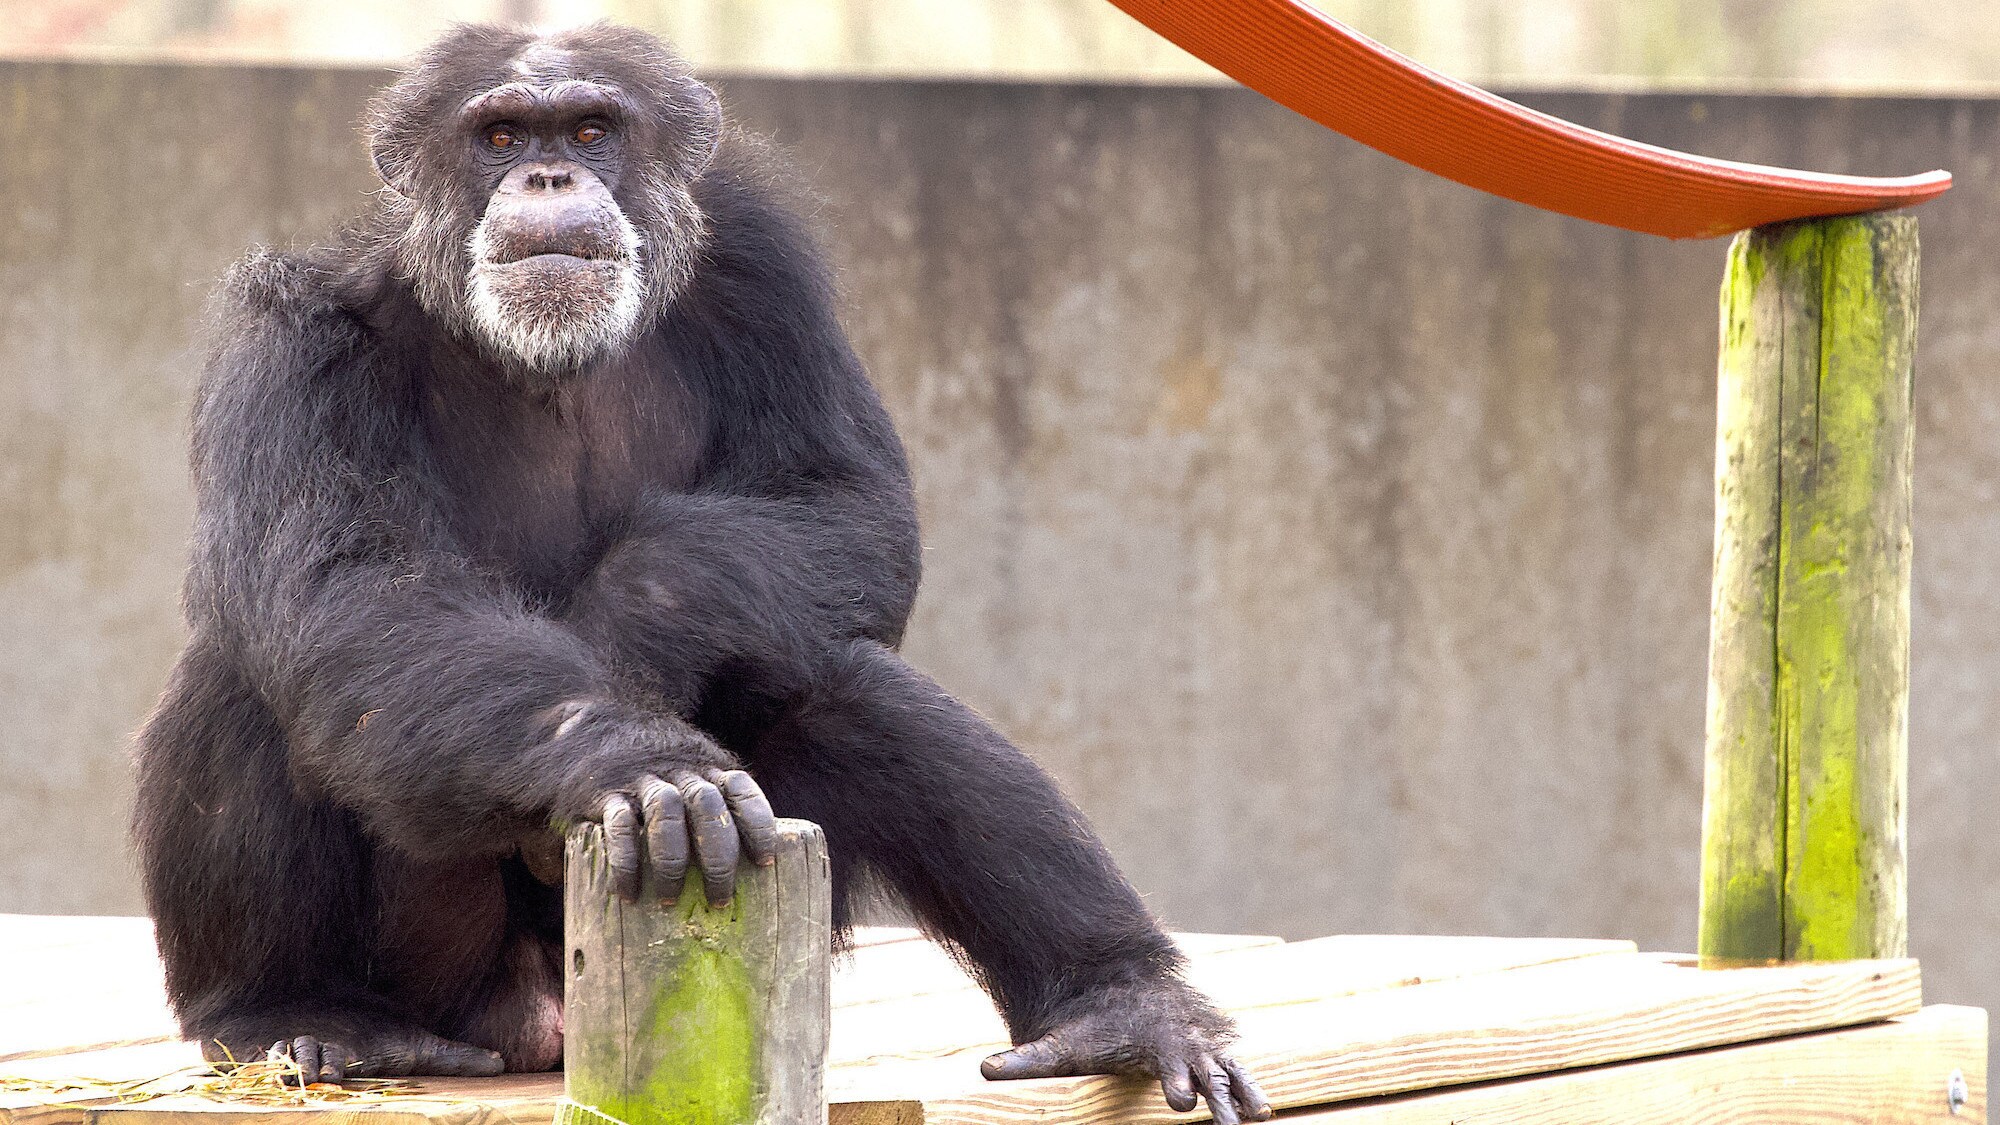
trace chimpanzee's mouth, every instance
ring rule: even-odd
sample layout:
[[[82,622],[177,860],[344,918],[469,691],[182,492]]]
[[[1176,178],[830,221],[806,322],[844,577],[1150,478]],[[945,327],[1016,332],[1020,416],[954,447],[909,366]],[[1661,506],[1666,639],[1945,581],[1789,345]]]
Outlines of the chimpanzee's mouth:
[[[560,268],[572,268],[577,266],[620,265],[628,263],[630,258],[619,247],[606,252],[582,249],[557,251],[553,250],[527,252],[516,256],[498,256],[487,263],[493,266],[536,266]]]

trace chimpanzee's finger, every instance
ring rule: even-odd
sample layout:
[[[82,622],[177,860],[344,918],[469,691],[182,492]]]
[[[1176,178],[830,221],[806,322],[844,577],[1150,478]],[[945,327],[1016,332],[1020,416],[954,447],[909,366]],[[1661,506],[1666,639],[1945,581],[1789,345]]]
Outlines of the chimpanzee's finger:
[[[417,1074],[465,1077],[489,1077],[501,1074],[506,1067],[502,1056],[493,1051],[419,1031],[412,1045],[410,1073]]]
[[[1176,1061],[1169,1063],[1160,1079],[1164,1097],[1170,1108],[1177,1112],[1190,1112],[1197,1104],[1197,1094],[1185,1064]]]
[[[989,1080],[1008,1080],[1058,1076],[1068,1073],[1069,1055],[1050,1035],[1040,1039],[1016,1046],[1010,1050],[992,1055],[981,1062],[981,1074]]]
[[[1227,1072],[1213,1057],[1205,1055],[1198,1059],[1193,1068],[1196,1084],[1201,1089],[1216,1125],[1242,1125],[1234,1096],[1231,1078]]]
[[[613,890],[626,901],[636,901],[640,887],[641,826],[639,817],[630,800],[622,794],[615,794],[606,799],[603,812],[603,826],[608,869]]]
[[[684,804],[680,791],[660,778],[649,776],[641,784],[641,794],[646,831],[647,856],[653,872],[656,892],[663,903],[671,905],[676,902],[684,884],[689,862],[689,841]]]
[[[696,863],[701,871],[709,905],[716,907],[727,905],[733,895],[736,869],[740,848],[738,835],[722,793],[715,785],[689,771],[684,771],[675,778],[686,808]]]
[[[1218,1056],[1218,1061],[1230,1077],[1236,1101],[1247,1121],[1265,1121],[1274,1117],[1274,1109],[1258,1085],[1239,1064],[1229,1055]]]
[[[742,840],[744,852],[758,865],[769,865],[774,862],[778,843],[776,819],[768,800],[749,773],[740,770],[710,772],[709,778],[722,792]]]
[[[297,1082],[303,1087],[320,1081],[322,1051],[318,1040],[311,1036],[300,1036],[293,1039],[289,1046],[289,1056],[298,1069]]]

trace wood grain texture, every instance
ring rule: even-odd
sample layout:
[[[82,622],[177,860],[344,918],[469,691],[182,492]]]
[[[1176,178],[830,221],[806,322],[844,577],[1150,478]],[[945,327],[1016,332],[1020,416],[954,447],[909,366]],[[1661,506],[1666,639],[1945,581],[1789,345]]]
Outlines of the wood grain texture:
[[[1432,1093],[1399,1096],[1289,1115],[1291,1125],[1662,1125],[1910,1125],[1927,1122],[1979,1125],[1986,1122],[1987,1018],[1981,1009],[1935,1005],[1910,1016],[1876,1024]],[[1952,1073],[1964,1077],[1967,1100],[1954,1115],[1948,1095]]]
[[[838,1008],[905,1000],[913,996],[960,993],[983,999],[984,992],[944,949],[927,941],[897,941],[857,949],[837,962],[833,986],[834,1004]],[[1271,935],[1173,934],[1174,940],[1190,958],[1245,949],[1283,946],[1282,940]]]
[[[1623,943],[1430,938],[1345,937],[1199,955],[1193,974],[1249,1005],[1234,1008],[1245,1032],[1240,1052],[1281,1105],[1300,1107],[1596,1065],[1883,1019],[1915,1011],[1920,987],[1913,962],[1809,964],[1703,971],[1686,959],[1629,953]],[[834,1010],[836,1053],[828,1078],[832,1120],[843,1125],[922,1125],[928,1121],[1019,1125],[1053,1113],[1070,1122],[1162,1123],[1200,1118],[1167,1113],[1155,1087],[1103,1078],[987,1083],[976,1072],[990,1034],[936,1006],[978,997],[959,993],[924,995]],[[486,1080],[425,1080],[425,1097],[348,1110],[287,1111],[283,1116],[361,1115],[375,1125],[549,1125],[562,1088],[558,1075],[535,1075]],[[268,1117],[270,1112],[179,1097],[131,1106],[50,1104],[54,1098],[0,1094],[0,1125],[216,1125],[215,1117]],[[0,1070],[128,1078],[161,1073],[195,1057],[187,1045],[175,1044],[35,1060]],[[1284,1004],[1280,984],[1296,981],[1299,995],[1342,993]],[[861,971],[895,976],[896,959],[883,957]]]
[[[1905,854],[1911,539],[1912,366],[1917,310],[1917,228],[1911,216],[1874,215],[1791,224],[1743,233],[1733,243],[1724,290],[1718,409],[1716,543],[1713,582],[1700,952],[1718,959],[1832,959],[1901,956],[1906,948]]]
[[[1239,1013],[1255,1008],[1302,1003],[1592,956],[1632,953],[1633,943],[1613,941],[1412,936],[1344,935],[1283,944],[1220,951],[1190,958],[1188,978],[1227,1011]],[[983,992],[963,990],[908,996],[898,1000],[836,1009],[831,1057],[833,1065],[869,1065],[884,1059],[923,1059],[956,1052],[997,1050],[1009,1045],[1005,1026]]]
[[[1654,954],[1604,956],[1324,1001],[1241,1011],[1239,1054],[1276,1105],[1287,1108],[1605,1063],[1892,1018],[1918,1010],[1921,990],[1917,965],[1909,961],[1822,963],[1730,969],[1699,969],[1691,960]],[[1015,1125],[1055,1111],[1077,1125],[1188,1121],[1166,1109],[1156,1086],[1100,1076],[988,1084],[977,1077],[978,1050],[922,1058],[845,1061],[832,1070],[830,1088],[836,1123],[870,1125],[906,1116],[911,1100],[923,1103],[923,1121],[971,1125]]]
[[[819,1125],[825,1114],[824,1078],[830,1017],[831,901],[827,851],[817,825],[781,819],[775,863],[740,869],[734,899],[721,909],[707,906],[698,869],[690,871],[674,905],[664,907],[648,870],[636,902],[625,903],[612,891],[600,826],[584,824],[569,833],[565,890],[567,994],[564,1062],[567,1100],[628,1125]]]
[[[1191,976],[1226,1008],[1238,1009],[1406,986],[1576,958],[1632,952],[1631,943],[1617,941],[1370,935],[1347,935],[1283,944],[1272,938],[1243,935],[1178,934],[1175,939],[1191,954]],[[984,994],[971,990],[915,995],[836,1010],[831,1057],[833,1064],[872,1057],[927,1057],[1004,1040],[1004,1029]],[[139,1049],[98,1051],[7,1066],[3,1072],[48,1078],[79,1074],[121,1080],[161,1073],[199,1061],[191,1046],[175,1043]],[[943,955],[926,944],[899,953],[836,961],[835,978],[872,977],[863,992],[885,996],[915,978],[904,967],[913,962],[929,965]],[[559,1088],[552,1077],[524,1076],[500,1080],[523,1087],[507,1096],[553,1097]],[[476,1084],[466,1090],[481,1097],[497,1096],[492,1085]],[[875,947],[908,940],[885,931]],[[26,1105],[32,1097],[15,1095],[13,1104]]]
[[[1975,1009],[1937,1007],[1889,1023],[1799,1036],[1431,1093],[1389,1097],[1291,1115],[1286,1119],[1323,1125],[1403,1125],[1411,1123],[1558,1125],[1656,1125],[1693,1121],[1716,1125],[1782,1122],[1818,1123],[1985,1122],[1985,1014]],[[544,1125],[553,1113],[558,1084],[555,1076],[524,1076],[504,1079],[439,1082],[435,1092],[456,1099],[448,1102],[414,1099],[401,1105],[312,1114],[318,1125],[390,1125]],[[103,1110],[95,1122],[83,1106],[0,1110],[0,1122],[40,1125],[191,1125],[272,1125],[269,1112],[198,1103],[153,1105]],[[851,1120],[853,1108],[865,1109],[864,1121],[919,1125],[927,1119],[922,1101],[834,1107],[834,1120]],[[1947,1077],[1956,1069],[1966,1078],[1969,1100],[1957,1116],[1950,1115],[1944,1099]]]
[[[419,1093],[380,1103],[306,1109],[274,1108],[181,1095],[128,1104],[80,1093],[57,1095],[24,1091],[0,1091],[0,1125],[235,1125],[344,1125],[352,1120],[383,1125],[551,1125],[564,1086],[560,1073],[508,1075],[489,1079],[419,1078]],[[0,1068],[0,1075],[51,1080],[80,1077],[110,1082],[124,1082],[194,1072],[203,1067],[198,1048],[192,1042],[171,1042],[12,1062]]]
[[[1185,952],[1192,954],[1280,943],[1283,939],[1270,935],[1193,932],[1175,932],[1172,936]],[[869,925],[853,927],[848,944],[850,951],[905,942],[927,940],[920,930],[912,926]]]
[[[37,972],[10,974],[0,985],[0,1063],[141,1044],[168,1043],[178,1038],[178,1026],[168,1006],[150,919],[139,917],[0,915],[0,965],[36,965]],[[835,961],[836,992],[858,1003],[870,1003],[925,989],[969,991],[983,997],[965,974],[913,927],[861,926],[852,931],[852,953]],[[1173,937],[1192,958],[1220,951],[1281,944],[1275,936],[1179,932]]]

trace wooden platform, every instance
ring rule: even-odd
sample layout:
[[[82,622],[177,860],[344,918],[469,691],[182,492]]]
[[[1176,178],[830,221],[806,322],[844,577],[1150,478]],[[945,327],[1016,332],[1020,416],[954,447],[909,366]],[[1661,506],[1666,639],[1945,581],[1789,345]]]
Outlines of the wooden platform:
[[[1419,1122],[1984,1122],[1987,1019],[1979,1009],[1921,1005],[1918,967],[1912,960],[1712,969],[1615,941],[1343,936],[1287,943],[1258,936],[1181,934],[1197,982],[1237,1016],[1244,1034],[1239,1052],[1289,1119],[1324,1125]],[[1197,1121],[1168,1111],[1154,1086],[1103,1077],[989,1084],[977,1074],[978,1059],[1005,1043],[1001,1025],[986,1000],[941,952],[907,930],[866,930],[836,979],[830,1087],[833,1125],[1016,1125],[1032,1120],[1084,1123]],[[130,1080],[160,1075],[197,1061],[193,1047],[175,1040],[145,919],[0,918],[0,1078]],[[425,1081],[422,1095],[321,1109],[271,1108],[175,1095],[126,1105],[85,1091],[0,1090],[0,1125],[240,1125],[231,1118],[321,1117],[304,1125],[547,1125],[561,1089],[560,1075]],[[1953,1075],[1964,1094],[1953,1112]]]

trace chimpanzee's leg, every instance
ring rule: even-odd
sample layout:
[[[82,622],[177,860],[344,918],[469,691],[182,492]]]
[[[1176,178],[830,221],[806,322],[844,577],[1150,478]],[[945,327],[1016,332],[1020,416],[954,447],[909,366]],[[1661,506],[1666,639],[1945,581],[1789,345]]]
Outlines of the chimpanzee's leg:
[[[1005,1016],[1018,1048],[987,1061],[988,1077],[1006,1078],[1063,1073],[1127,1073],[1157,1076],[1175,1108],[1192,1108],[1197,1089],[1206,1095],[1221,1125],[1270,1113],[1257,1088],[1224,1053],[1230,1023],[1178,976],[1183,961],[1081,816],[1044,773],[984,721],[877,642],[850,645],[814,687],[741,754],[780,814],[816,820],[826,830],[835,876],[837,923],[845,920],[845,894],[857,867],[867,869],[904,897],[930,933],[962,950]]]
[[[559,1068],[562,1058],[561,891],[532,877],[519,859],[482,857],[453,862],[420,862],[383,848],[375,853],[373,956],[369,983],[421,1027],[452,1040],[499,1053],[509,1071],[545,1071]]]
[[[288,766],[285,736],[272,713],[221,647],[198,635],[181,656],[161,703],[140,735],[135,835],[171,1000],[187,1035],[201,1041],[208,1057],[256,1058],[279,1044],[316,1080],[352,1073],[495,1073],[499,1056],[433,1035],[366,981],[375,928],[374,849],[350,813],[299,793]]]

